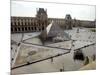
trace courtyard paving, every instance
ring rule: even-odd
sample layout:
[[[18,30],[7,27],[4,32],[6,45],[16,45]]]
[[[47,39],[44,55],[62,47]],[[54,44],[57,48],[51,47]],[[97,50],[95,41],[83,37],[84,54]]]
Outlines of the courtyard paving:
[[[12,34],[11,37],[11,39],[21,44],[18,46],[17,44],[17,47],[12,45],[10,45],[14,47],[14,49],[12,51],[12,58],[14,58],[12,68],[23,64],[27,63],[27,61],[32,62],[43,59],[53,56],[57,55],[58,54],[62,54],[64,55],[60,55],[62,56],[54,57],[53,60],[51,59],[44,60],[40,62],[39,62],[29,65],[14,69],[12,69],[12,74],[17,74],[28,73],[32,73],[49,72],[58,72],[61,70],[59,69],[64,69],[64,71],[72,71],[77,70],[84,66],[83,63],[85,62],[81,61],[74,61],[73,58],[73,54],[75,49],[81,48],[84,54],[89,57],[89,62],[91,62],[93,61],[92,58],[93,55],[96,54],[96,33],[91,31],[91,28],[79,28],[79,31],[77,34],[77,30],[78,28],[73,28],[73,30],[65,30],[65,32],[69,34],[70,36],[71,34],[71,40],[69,41],[60,42],[51,44],[44,46],[43,46],[38,38],[36,38],[40,33],[41,32],[36,33],[38,32],[32,33],[25,33],[21,34],[21,33],[16,34]],[[33,54],[29,56],[28,54],[33,51]],[[14,53],[15,47],[17,51],[15,52]],[[67,53],[65,52],[68,52],[70,49],[70,53]],[[65,54],[62,53],[66,53],[67,54]]]

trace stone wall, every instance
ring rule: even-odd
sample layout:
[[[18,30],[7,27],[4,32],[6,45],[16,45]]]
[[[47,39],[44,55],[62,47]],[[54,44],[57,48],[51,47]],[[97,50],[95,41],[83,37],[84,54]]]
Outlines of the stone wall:
[[[33,32],[42,31],[48,26],[46,25],[50,25],[49,24],[52,20],[56,22],[58,26],[59,24],[60,26],[60,27],[65,29],[66,27],[65,23],[65,19],[59,18],[61,19],[57,18],[48,18],[46,22],[46,20],[42,22],[43,21],[37,21],[37,18],[33,17],[11,17],[11,31],[12,33],[21,32]]]
[[[43,22],[39,21],[41,22],[37,21],[38,20],[34,17],[11,17],[11,31],[12,33],[21,32],[34,32],[43,31],[47,26],[48,25],[49,25],[52,20],[63,29],[69,29],[70,24],[66,24],[66,20],[62,18],[49,18]],[[95,21],[91,21],[77,20],[71,19],[70,21],[71,23],[71,27],[90,27],[91,28],[96,27]]]

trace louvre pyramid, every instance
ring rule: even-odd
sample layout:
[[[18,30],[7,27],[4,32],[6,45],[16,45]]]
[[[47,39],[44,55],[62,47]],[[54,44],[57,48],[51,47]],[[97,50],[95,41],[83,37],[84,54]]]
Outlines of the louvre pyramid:
[[[70,40],[70,36],[62,30],[59,26],[60,25],[57,25],[53,20],[42,33],[41,31],[40,38],[41,36],[42,40],[47,40],[49,38],[56,38],[57,40],[57,36],[58,37],[64,40]]]

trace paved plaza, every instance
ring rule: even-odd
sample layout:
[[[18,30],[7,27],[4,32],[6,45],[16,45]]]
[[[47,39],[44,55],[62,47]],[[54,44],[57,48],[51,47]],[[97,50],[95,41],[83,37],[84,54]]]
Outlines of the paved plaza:
[[[71,40],[67,41],[60,42],[44,45],[43,45],[38,37],[38,36],[40,33],[41,32],[25,33],[19,33],[11,34],[11,56],[12,60],[11,62],[12,70],[12,74],[32,73],[55,72],[60,72],[62,68],[63,70],[64,71],[73,71],[78,70],[84,66],[84,61],[78,61],[80,60],[74,61],[73,57],[74,53],[75,50],[80,49],[83,51],[84,55],[89,57],[89,62],[90,64],[93,60],[93,55],[96,55],[96,32],[93,32],[92,29],[94,28],[80,28],[76,27],[78,28],[74,28],[71,30],[65,30],[65,32],[69,34],[71,38]],[[78,30],[80,31],[77,31]]]

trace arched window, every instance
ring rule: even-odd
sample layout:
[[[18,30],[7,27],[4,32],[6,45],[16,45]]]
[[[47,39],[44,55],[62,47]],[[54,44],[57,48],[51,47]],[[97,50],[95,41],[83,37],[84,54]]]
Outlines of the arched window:
[[[18,25],[20,25],[20,22],[18,20]]]
[[[23,20],[22,18],[21,23],[23,26]]]
[[[24,31],[24,28],[22,26],[22,31]]]
[[[22,25],[25,25],[25,22],[23,18],[22,23]]]
[[[29,19],[31,20],[31,25],[33,25],[32,20],[33,19]]]
[[[30,22],[28,20],[28,25],[30,25]]]
[[[30,28],[33,30],[33,27]]]
[[[30,30],[30,27],[28,27],[28,30]]]
[[[36,32],[36,28],[35,26],[35,30]]]
[[[17,31],[17,28],[15,28],[15,31]]]
[[[25,27],[25,31],[27,31],[27,27]]]
[[[25,22],[25,27],[27,24],[25,20]]]

